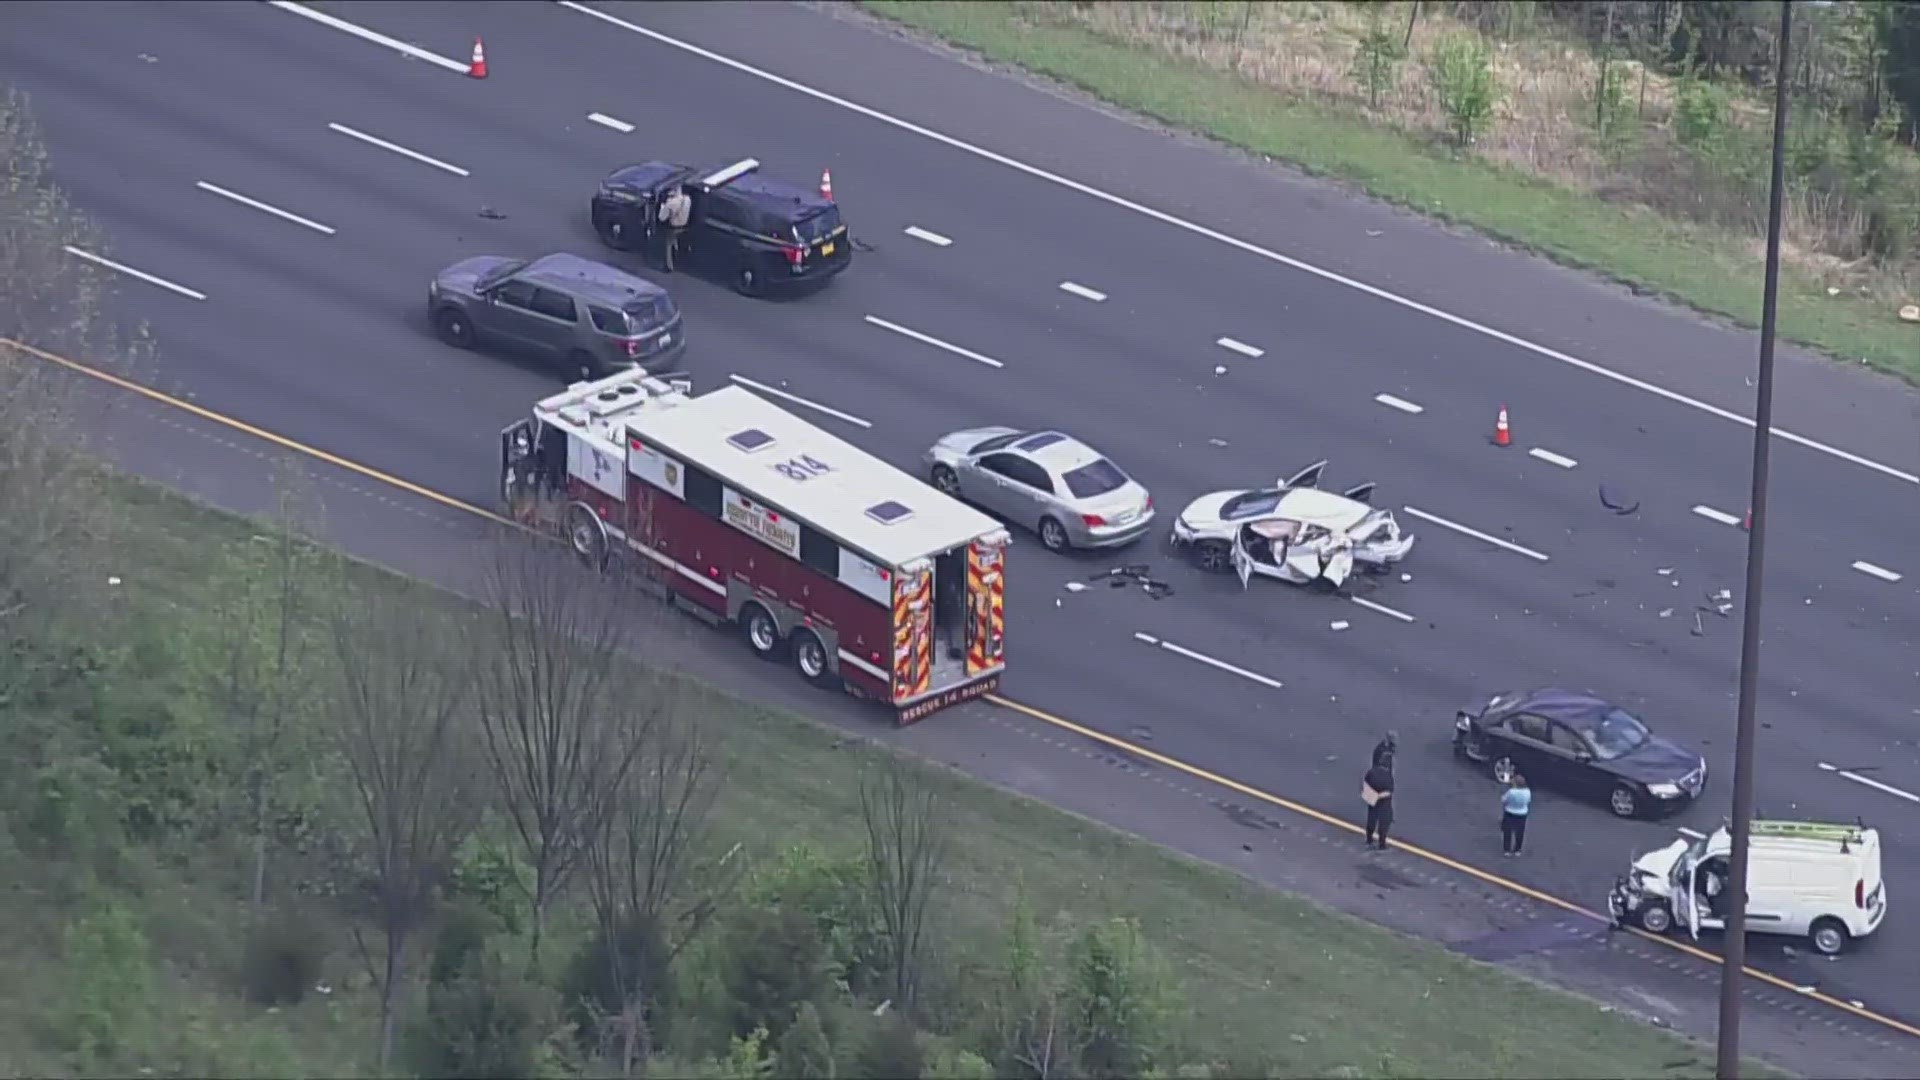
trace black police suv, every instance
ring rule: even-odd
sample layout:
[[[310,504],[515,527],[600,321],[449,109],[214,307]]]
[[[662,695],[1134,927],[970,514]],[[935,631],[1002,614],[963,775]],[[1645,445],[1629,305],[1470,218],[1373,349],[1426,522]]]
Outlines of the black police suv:
[[[604,178],[590,203],[594,230],[604,243],[617,250],[642,250],[655,265],[682,266],[726,280],[740,293],[751,296],[823,282],[846,269],[852,261],[852,242],[836,204],[808,188],[759,174],[759,162],[750,158],[708,172],[659,161],[623,166]],[[691,198],[690,221],[669,255],[665,247],[666,227],[658,221],[660,208],[676,187],[685,191]]]

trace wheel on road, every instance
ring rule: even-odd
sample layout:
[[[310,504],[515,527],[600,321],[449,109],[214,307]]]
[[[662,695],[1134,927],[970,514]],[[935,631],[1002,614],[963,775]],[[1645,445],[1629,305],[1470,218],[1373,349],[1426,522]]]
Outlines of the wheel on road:
[[[448,307],[435,312],[433,324],[437,334],[444,342],[456,348],[471,349],[475,344],[475,336],[473,328],[466,316],[456,308]]]
[[[1814,949],[1822,955],[1831,956],[1839,955],[1846,948],[1850,935],[1844,924],[1838,920],[1830,917],[1825,917],[1815,921],[1808,936]]]
[[[1211,572],[1218,572],[1230,569],[1232,565],[1231,547],[1227,542],[1216,540],[1201,540],[1194,545],[1193,557],[1197,565],[1203,570]]]
[[[766,660],[776,659],[781,642],[777,623],[769,612],[762,606],[756,603],[750,603],[742,611],[739,618],[747,644],[757,657]]]
[[[599,215],[595,214],[595,229],[603,243],[612,250],[623,251],[630,249],[625,224],[616,217]]]
[[[1664,934],[1672,925],[1672,914],[1664,902],[1653,902],[1639,912],[1638,921],[1642,927],[1650,933]]]
[[[1634,791],[1628,784],[1615,785],[1609,796],[1609,807],[1616,816],[1623,818],[1633,818],[1637,811],[1637,797]]]
[[[570,375],[577,374],[580,379],[592,380],[599,365],[592,354],[584,350],[575,350],[568,354],[566,364]]]
[[[960,485],[957,475],[954,470],[944,465],[935,465],[931,471],[931,481],[938,490],[952,497],[958,498],[960,494]]]
[[[1498,782],[1504,785],[1511,781],[1517,770],[1511,758],[1504,756],[1496,758],[1492,763],[1491,770],[1493,778]]]
[[[742,267],[737,273],[734,286],[737,292],[744,296],[753,297],[760,294],[760,281],[755,271],[750,267]]]
[[[832,680],[826,648],[816,633],[811,630],[802,628],[796,631],[791,638],[796,668],[803,679],[816,686],[825,686]]]
[[[607,560],[607,548],[605,531],[595,514],[586,506],[575,506],[569,511],[568,532],[570,546],[583,564],[596,571],[604,570]]]
[[[1039,525],[1039,536],[1044,547],[1053,552],[1064,552],[1069,546],[1069,540],[1065,529],[1058,520],[1050,516],[1042,519]]]
[[[1476,733],[1469,732],[1465,737],[1462,743],[1462,751],[1468,760],[1478,763],[1486,763],[1488,756],[1483,737]]]

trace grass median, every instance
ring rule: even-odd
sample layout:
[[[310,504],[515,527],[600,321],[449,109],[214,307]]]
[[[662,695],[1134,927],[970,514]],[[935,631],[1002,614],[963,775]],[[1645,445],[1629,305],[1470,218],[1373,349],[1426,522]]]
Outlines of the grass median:
[[[1073,86],[1123,108],[1281,160],[1312,174],[1352,182],[1373,196],[1585,268],[1750,327],[1758,325],[1761,303],[1760,262],[1749,245],[1725,234],[1674,220],[1637,206],[1609,203],[1470,156],[1459,155],[1337,109],[1318,106],[1159,49],[1102,36],[1073,18],[1062,3],[972,3],[941,0],[863,0],[863,7],[885,19]],[[1818,277],[1790,266],[1783,271],[1779,321],[1782,336],[1845,360],[1861,361],[1920,384],[1920,326],[1898,322],[1888,304],[1832,295]]]
[[[1115,915],[1135,918],[1171,973],[1174,1005],[1165,1036],[1171,1059],[1279,1076],[1711,1076],[1707,1050],[1578,998],[1348,917],[944,769],[913,764],[917,780],[939,791],[952,846],[936,911],[948,955],[977,965],[1001,954],[1016,910],[1031,912],[1041,925],[1087,924]],[[77,1060],[139,1062],[141,1055],[75,1058],[71,1030],[116,1031],[125,1039],[159,1037],[98,1019],[114,1009],[167,1018],[173,1068],[209,1076],[265,1069],[295,1076],[363,1073],[373,1021],[367,981],[339,976],[327,996],[273,1011],[243,1006],[231,987],[235,927],[245,919],[244,860],[223,860],[224,844],[201,837],[190,860],[158,852],[126,862],[110,880],[65,878],[24,843],[0,849],[10,888],[0,895],[0,950],[11,969],[0,1003],[0,1072],[70,1076]],[[724,737],[726,781],[715,808],[714,833],[764,856],[799,844],[840,852],[864,835],[859,797],[862,772],[884,751],[800,717],[743,703],[705,686],[693,686],[698,715]],[[141,540],[106,568],[130,623],[165,629],[132,645],[160,656],[173,644],[202,638],[196,623],[221,581],[221,561],[269,530],[257,522],[213,511],[149,484],[112,477],[104,489],[120,517],[116,531]],[[153,945],[160,975],[133,980],[171,1005],[131,1003],[74,984],[74,971],[116,972],[113,950],[95,941],[78,959],[66,909],[82,893],[116,897]],[[203,697],[185,680],[158,679],[141,690],[141,708],[179,724],[210,723]],[[423,602],[452,610],[463,602],[364,564],[350,564],[344,579],[349,590],[419,591]],[[158,771],[166,762],[142,759],[131,764]]]

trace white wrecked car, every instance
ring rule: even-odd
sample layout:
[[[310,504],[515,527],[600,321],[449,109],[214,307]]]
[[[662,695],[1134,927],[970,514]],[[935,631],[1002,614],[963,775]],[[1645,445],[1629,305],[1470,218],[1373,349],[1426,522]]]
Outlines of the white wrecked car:
[[[1320,490],[1317,485],[1328,462],[1321,461],[1267,489],[1218,491],[1193,500],[1176,518],[1172,532],[1174,546],[1188,548],[1201,568],[1218,571],[1232,566],[1246,586],[1252,576],[1266,576],[1302,586],[1322,581],[1337,588],[1345,584],[1357,566],[1368,572],[1384,572],[1404,559],[1414,545],[1415,536],[1402,533],[1391,512],[1368,505],[1375,485],[1369,482],[1338,494]]]

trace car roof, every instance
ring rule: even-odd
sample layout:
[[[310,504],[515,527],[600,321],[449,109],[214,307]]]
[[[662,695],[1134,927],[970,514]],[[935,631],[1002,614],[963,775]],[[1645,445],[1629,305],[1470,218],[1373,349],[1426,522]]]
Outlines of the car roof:
[[[1060,432],[1035,432],[1024,436],[1011,447],[1052,473],[1061,475],[1099,460],[1105,456],[1079,440]],[[1043,441],[1041,436],[1058,436]]]
[[[1373,511],[1373,507],[1344,496],[1314,488],[1295,488],[1284,491],[1274,512],[1281,516],[1333,529],[1348,529],[1357,524]]]
[[[659,161],[646,162],[626,165],[616,169],[605,178],[607,183],[640,188],[651,188],[677,176],[692,177],[694,170],[689,166]]]
[[[1618,706],[1588,693],[1550,688],[1536,691],[1523,697],[1510,711],[1522,711],[1560,722],[1574,724],[1592,722]]]
[[[666,290],[643,278],[607,264],[566,253],[554,253],[533,260],[516,275],[539,285],[564,291],[575,297],[617,309],[640,299],[652,299],[667,296]]]
[[[832,207],[834,203],[820,196],[818,192],[802,186],[755,172],[750,172],[728,181],[716,189],[737,193],[760,208],[772,210],[776,209],[787,219],[796,220],[808,217]]]

